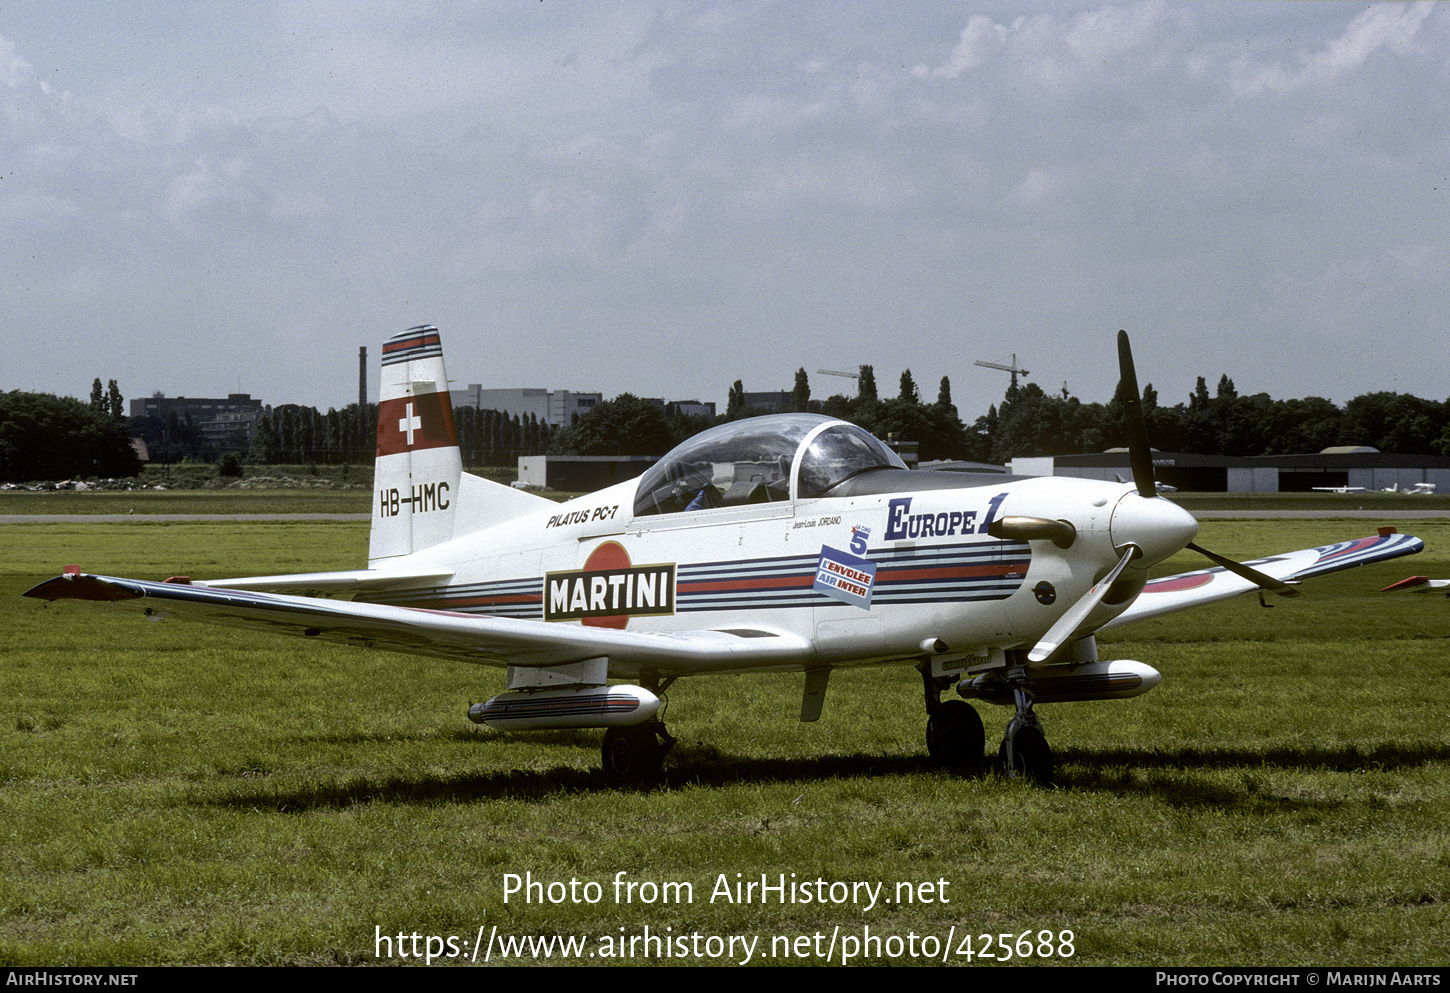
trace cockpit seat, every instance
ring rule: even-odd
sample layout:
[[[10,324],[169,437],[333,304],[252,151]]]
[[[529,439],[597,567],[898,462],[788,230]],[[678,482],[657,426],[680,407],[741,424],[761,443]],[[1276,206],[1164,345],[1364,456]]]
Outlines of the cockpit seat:
[[[766,487],[759,479],[754,480],[739,480],[732,483],[725,493],[722,502],[722,506],[736,506],[769,502],[770,496]]]

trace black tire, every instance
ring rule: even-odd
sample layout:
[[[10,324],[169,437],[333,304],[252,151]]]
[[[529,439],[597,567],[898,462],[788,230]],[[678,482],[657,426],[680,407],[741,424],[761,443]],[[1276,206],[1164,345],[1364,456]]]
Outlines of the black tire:
[[[941,704],[929,715],[926,734],[928,752],[933,762],[943,767],[958,770],[972,770],[981,766],[985,743],[985,731],[980,717],[972,706],[963,701],[951,700]]]
[[[1034,724],[1021,724],[1012,734],[1010,749],[1005,747],[1007,743],[1004,738],[1004,753],[1011,752],[1011,761],[1005,770],[1011,778],[1025,777],[1042,786],[1051,785],[1054,773],[1055,761],[1051,750],[1041,729]]]
[[[652,723],[607,729],[601,749],[602,765],[606,780],[614,785],[632,785],[645,782],[658,774],[661,768],[664,752]]]

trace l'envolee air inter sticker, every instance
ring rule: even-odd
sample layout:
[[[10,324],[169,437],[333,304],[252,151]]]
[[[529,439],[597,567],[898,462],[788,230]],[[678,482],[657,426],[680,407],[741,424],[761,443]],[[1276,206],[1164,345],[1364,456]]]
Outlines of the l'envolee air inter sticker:
[[[818,563],[813,586],[814,591],[822,593],[863,609],[869,609],[876,571],[876,564],[866,559],[823,545]]]

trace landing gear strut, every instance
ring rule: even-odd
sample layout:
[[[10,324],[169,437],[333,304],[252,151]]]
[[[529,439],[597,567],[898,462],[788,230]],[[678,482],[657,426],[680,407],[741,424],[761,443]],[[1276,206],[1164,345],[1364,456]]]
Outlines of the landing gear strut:
[[[998,752],[1006,774],[1012,778],[1027,778],[1041,785],[1051,785],[1054,771],[1054,758],[1037,717],[1033,711],[1031,694],[1020,686],[1013,686],[1017,714],[1009,723]]]
[[[981,766],[985,741],[985,730],[977,711],[963,700],[940,701],[940,693],[955,681],[955,677],[933,677],[928,662],[919,666],[922,675],[928,716],[926,735],[928,752],[933,762],[945,768],[966,772],[975,771]]]

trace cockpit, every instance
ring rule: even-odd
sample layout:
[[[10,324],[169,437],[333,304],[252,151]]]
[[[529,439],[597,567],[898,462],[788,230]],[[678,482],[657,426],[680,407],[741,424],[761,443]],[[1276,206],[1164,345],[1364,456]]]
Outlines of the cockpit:
[[[765,416],[726,423],[698,435],[676,447],[641,477],[634,506],[635,517],[727,507],[774,503],[822,496],[848,479],[876,469],[905,469],[904,463],[878,439],[855,425],[820,415],[799,413]]]

